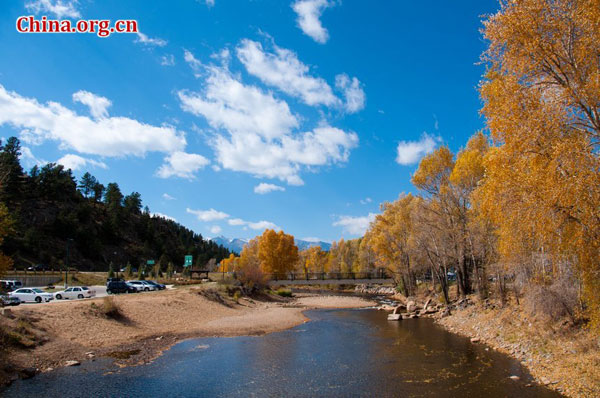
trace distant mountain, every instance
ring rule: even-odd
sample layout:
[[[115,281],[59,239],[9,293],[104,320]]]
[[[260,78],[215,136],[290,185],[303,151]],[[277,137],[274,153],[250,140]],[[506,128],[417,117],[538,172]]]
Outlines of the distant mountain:
[[[322,251],[329,251],[331,247],[331,243],[329,243],[322,241],[309,241],[297,239],[295,239],[295,242],[299,249],[299,250],[303,250],[307,249],[311,247],[320,246]]]
[[[220,245],[235,253],[240,254],[244,246],[244,245],[248,243],[248,239],[235,238],[231,239],[223,236],[217,236],[219,237],[209,238],[210,240],[218,245]],[[320,246],[322,250],[326,251],[330,251],[331,244],[326,242],[320,241],[308,241],[299,239],[295,239],[295,242],[299,249],[300,250],[304,250],[308,248],[316,246]]]
[[[222,246],[235,253],[240,254],[245,244],[247,244],[249,240],[237,238],[230,239],[223,236],[218,236],[213,238],[209,238],[210,240],[218,245]]]

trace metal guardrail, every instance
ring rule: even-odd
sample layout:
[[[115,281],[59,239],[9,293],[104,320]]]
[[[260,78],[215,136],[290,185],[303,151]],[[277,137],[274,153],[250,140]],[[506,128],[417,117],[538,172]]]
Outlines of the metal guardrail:
[[[290,281],[299,280],[340,280],[345,279],[349,280],[360,279],[389,279],[392,277],[384,270],[378,270],[373,272],[331,272],[309,273],[277,273],[267,274],[270,280],[279,281],[292,280]]]

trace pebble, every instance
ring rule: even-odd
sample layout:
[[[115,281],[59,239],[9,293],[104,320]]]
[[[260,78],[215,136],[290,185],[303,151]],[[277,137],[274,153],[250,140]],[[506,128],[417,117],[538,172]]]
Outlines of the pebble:
[[[520,377],[515,375],[511,375],[509,378],[512,380],[516,381],[520,380]]]
[[[480,342],[480,338],[476,337],[474,337],[470,339],[471,343],[476,343]]]
[[[79,366],[80,364],[80,362],[75,360],[70,360],[65,362],[65,366]]]

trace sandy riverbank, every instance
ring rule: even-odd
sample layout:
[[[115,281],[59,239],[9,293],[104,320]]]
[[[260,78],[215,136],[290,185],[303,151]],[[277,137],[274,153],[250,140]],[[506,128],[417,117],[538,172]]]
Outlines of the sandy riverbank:
[[[98,312],[97,308],[103,305],[103,299],[90,300],[41,305],[22,305],[13,309],[13,321],[24,320],[48,341],[31,349],[14,349],[10,355],[11,361],[18,368],[35,368],[43,372],[63,366],[69,361],[81,361],[101,356],[117,357],[117,363],[124,365],[141,364],[153,360],[163,351],[177,342],[187,338],[220,336],[258,335],[287,329],[307,321],[304,310],[322,308],[354,308],[371,306],[376,303],[358,297],[344,296],[325,296],[313,294],[300,294],[291,299],[269,296],[253,299],[241,298],[238,303],[226,298],[223,302],[215,301],[209,296],[199,293],[203,290],[196,288],[182,288],[177,290],[143,294],[115,296],[113,300],[123,315],[119,320],[107,318]]]

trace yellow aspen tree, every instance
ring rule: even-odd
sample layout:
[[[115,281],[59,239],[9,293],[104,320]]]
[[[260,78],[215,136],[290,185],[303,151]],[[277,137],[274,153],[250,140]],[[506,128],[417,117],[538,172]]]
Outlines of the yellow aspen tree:
[[[490,45],[482,57],[489,67],[480,89],[484,104],[483,113],[495,144],[484,158],[486,176],[476,195],[479,206],[498,228],[498,250],[504,261],[518,265],[521,258],[536,253],[549,253],[552,260],[554,277],[562,271],[558,264],[567,264],[574,268],[583,284],[588,313],[594,326],[600,327],[600,176],[599,146],[600,142],[600,17],[600,0],[520,0],[502,3],[501,10],[484,22],[484,34]]]
[[[295,244],[293,236],[286,234],[282,231],[277,232],[271,229],[267,229],[258,240],[258,254],[263,272],[268,274],[273,273],[285,273],[293,270],[294,266],[298,261],[298,249]]]

